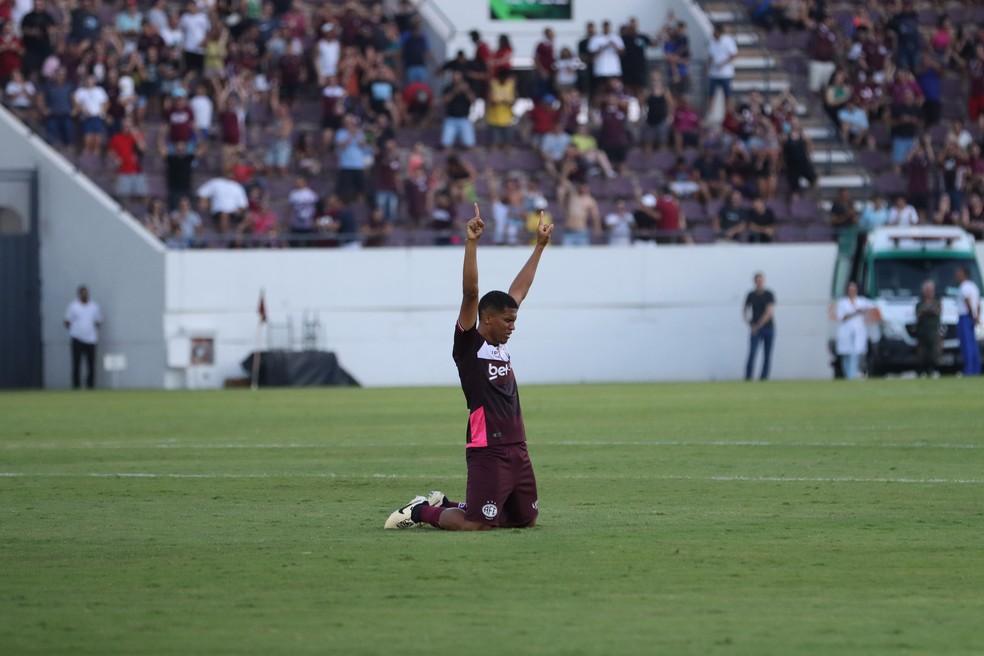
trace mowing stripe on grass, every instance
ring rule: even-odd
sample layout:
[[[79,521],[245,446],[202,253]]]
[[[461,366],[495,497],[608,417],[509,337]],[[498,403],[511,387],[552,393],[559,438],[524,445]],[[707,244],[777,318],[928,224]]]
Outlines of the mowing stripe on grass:
[[[759,440],[641,440],[637,441],[573,440],[532,442],[533,447],[609,447],[613,446],[642,447],[690,447],[694,448],[715,447],[738,448],[744,447],[763,448],[832,448],[973,450],[984,449],[984,444],[915,442],[911,443],[819,442],[790,442]],[[408,442],[388,443],[366,442],[318,443],[194,443],[184,444],[176,442],[150,443],[114,442],[67,442],[63,443],[10,443],[0,445],[0,449],[10,450],[99,449],[112,450],[123,449],[214,450],[250,450],[360,448],[432,448],[436,446],[455,446],[459,445]]]
[[[347,474],[328,472],[272,473],[200,473],[118,472],[0,472],[0,478],[75,478],[140,479],[261,479],[304,478],[366,480],[390,479],[395,480],[433,480],[466,479],[462,474],[443,475],[374,473],[370,474]],[[555,475],[546,474],[542,479],[581,480],[699,481],[724,482],[781,483],[787,482],[814,483],[910,484],[915,485],[984,485],[984,479],[830,476],[826,477],[715,475],[707,476],[653,475],[559,474]]]

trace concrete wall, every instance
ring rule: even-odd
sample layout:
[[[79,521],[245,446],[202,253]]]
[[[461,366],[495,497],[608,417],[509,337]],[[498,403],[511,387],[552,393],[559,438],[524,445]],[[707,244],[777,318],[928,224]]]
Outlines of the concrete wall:
[[[41,255],[42,332],[45,386],[54,388],[67,387],[70,382],[69,341],[62,322],[66,306],[80,283],[87,284],[106,317],[99,351],[125,353],[130,369],[118,375],[121,386],[158,387],[163,384],[162,366],[164,350],[161,310],[163,306],[164,248],[118,208],[115,202],[83,176],[75,171],[74,167],[0,107],[0,168],[36,168],[39,175],[39,207]],[[99,383],[108,385],[108,378],[103,375]]]
[[[748,335],[739,313],[754,271],[763,270],[778,299],[774,376],[778,378],[821,378],[828,377],[826,309],[835,254],[833,245],[800,245],[761,247],[723,246],[550,249],[545,255],[533,291],[524,306],[510,348],[522,382],[559,382],[735,379],[741,376]],[[168,339],[179,340],[196,333],[216,335],[215,385],[227,376],[243,376],[238,364],[255,345],[259,289],[264,288],[270,321],[283,324],[289,315],[297,325],[303,312],[317,313],[324,327],[325,347],[338,352],[342,365],[366,386],[456,384],[456,373],[450,358],[452,332],[460,298],[461,250],[424,248],[410,250],[340,251],[168,252],[166,272],[165,327]],[[506,288],[528,254],[527,248],[505,249],[480,249],[481,289]],[[183,378],[172,371],[169,384],[179,386]]]
[[[710,23],[694,0],[620,0],[616,3],[599,0],[573,0],[573,19],[568,21],[496,21],[489,18],[489,0],[420,0],[420,9],[436,40],[445,48],[444,57],[450,57],[457,49],[463,49],[470,56],[473,48],[467,36],[470,29],[478,29],[493,48],[500,33],[509,33],[517,57],[531,59],[535,45],[540,39],[544,28],[550,26],[555,30],[557,46],[569,46],[576,50],[576,44],[583,37],[585,22],[592,21],[599,23],[607,19],[612,21],[615,29],[631,16],[638,17],[642,30],[651,35],[661,29],[669,10],[687,23],[694,59],[705,59],[710,35]]]

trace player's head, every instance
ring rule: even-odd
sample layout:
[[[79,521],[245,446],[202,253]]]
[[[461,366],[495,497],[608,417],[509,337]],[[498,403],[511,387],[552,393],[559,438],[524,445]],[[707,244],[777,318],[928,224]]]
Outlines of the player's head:
[[[85,285],[80,285],[77,290],[77,296],[79,300],[83,303],[87,303],[89,296],[89,291]]]
[[[764,289],[765,282],[765,278],[763,272],[757,272],[754,274],[753,281],[755,286],[758,291]]]
[[[496,345],[506,343],[514,330],[519,305],[513,297],[507,293],[500,291],[490,291],[481,298],[479,304],[479,321],[480,331],[487,340]]]
[[[955,271],[955,277],[958,284],[962,283],[969,279],[969,273],[967,267],[964,265],[959,265]]]

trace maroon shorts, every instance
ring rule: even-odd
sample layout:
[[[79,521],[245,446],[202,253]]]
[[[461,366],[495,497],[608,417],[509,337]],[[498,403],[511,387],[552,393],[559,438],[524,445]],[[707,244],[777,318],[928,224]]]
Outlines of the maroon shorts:
[[[532,523],[538,516],[538,500],[535,476],[525,443],[466,449],[467,472],[466,519],[498,527],[524,527]]]

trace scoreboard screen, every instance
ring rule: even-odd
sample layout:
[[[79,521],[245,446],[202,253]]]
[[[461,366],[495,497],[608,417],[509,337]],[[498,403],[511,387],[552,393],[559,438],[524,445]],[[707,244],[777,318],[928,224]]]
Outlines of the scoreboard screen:
[[[572,19],[572,0],[490,0],[490,17],[494,20],[543,20]]]

